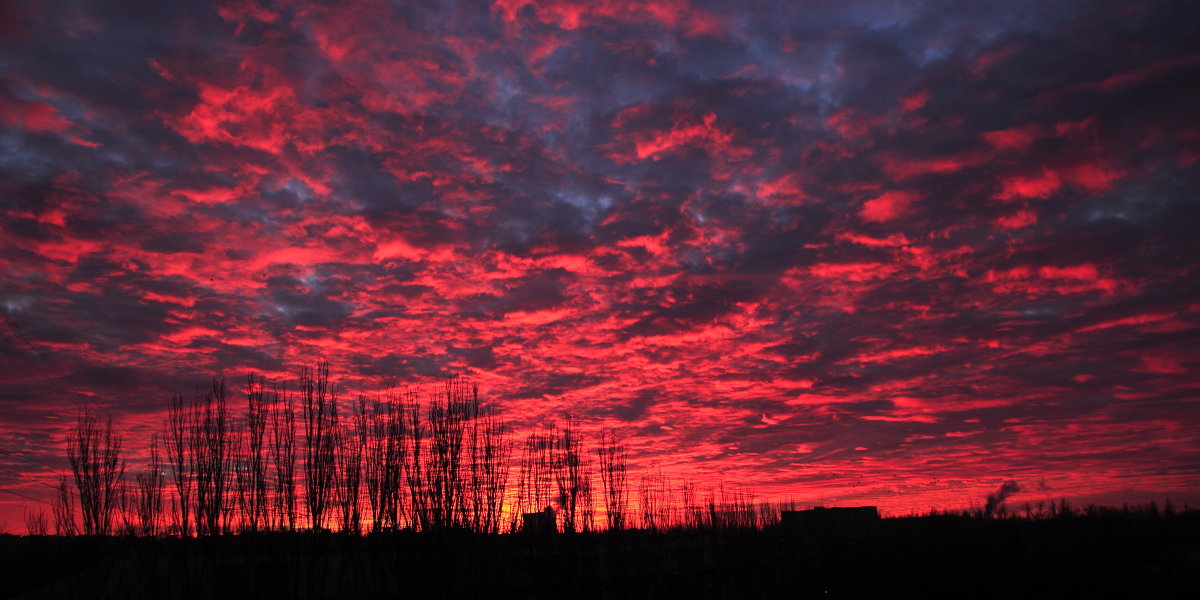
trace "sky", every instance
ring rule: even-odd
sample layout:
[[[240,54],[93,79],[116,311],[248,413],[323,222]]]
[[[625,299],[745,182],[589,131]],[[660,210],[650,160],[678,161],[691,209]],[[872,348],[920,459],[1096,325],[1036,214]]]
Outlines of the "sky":
[[[14,532],[66,467],[64,435],[84,402],[112,414],[134,466],[159,427],[171,395],[255,372],[294,387],[299,369],[325,356],[348,397],[468,375],[520,435],[543,422],[574,416],[585,436],[613,427],[629,446],[633,481],[649,468],[701,486],[742,484],[762,499],[791,499],[806,505],[878,505],[884,514],[977,506],[1006,480],[1020,484],[1010,504],[1066,497],[1076,502],[1200,502],[1200,124],[1200,13],[1185,2],[579,1],[417,2],[15,2],[0,4],[0,491],[0,522]]]

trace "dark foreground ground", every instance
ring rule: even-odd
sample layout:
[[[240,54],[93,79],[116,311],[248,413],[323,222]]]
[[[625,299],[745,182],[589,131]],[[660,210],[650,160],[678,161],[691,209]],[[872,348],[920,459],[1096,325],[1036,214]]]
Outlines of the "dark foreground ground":
[[[0,537],[3,597],[172,599],[195,598],[666,598],[943,597],[984,598],[1069,597],[1200,598],[1200,511],[1165,517],[1074,517],[1040,520],[989,520],[948,517],[886,519],[859,531],[816,534],[777,528],[759,531],[594,534],[533,536],[426,535],[402,533],[353,538],[336,535],[282,534],[228,536],[201,540],[110,538]]]

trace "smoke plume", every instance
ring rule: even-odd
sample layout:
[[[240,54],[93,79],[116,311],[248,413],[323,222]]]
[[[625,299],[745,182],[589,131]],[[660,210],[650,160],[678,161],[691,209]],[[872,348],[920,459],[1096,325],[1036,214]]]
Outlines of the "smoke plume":
[[[1003,483],[995,493],[988,495],[985,510],[987,516],[993,516],[998,509],[1002,506],[1006,499],[1015,493],[1022,491],[1017,482],[1011,480]]]

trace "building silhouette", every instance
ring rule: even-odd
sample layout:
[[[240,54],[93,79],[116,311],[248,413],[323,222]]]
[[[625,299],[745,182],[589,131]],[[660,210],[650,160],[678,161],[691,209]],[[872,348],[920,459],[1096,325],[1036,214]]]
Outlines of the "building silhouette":
[[[543,511],[539,512],[523,514],[523,524],[522,531],[531,534],[552,534],[557,532],[555,513],[552,507],[547,506]]]
[[[859,507],[817,507],[809,510],[791,511],[781,511],[781,521],[783,528],[787,531],[822,536],[840,536],[861,534],[871,531],[880,520],[880,516],[876,506],[861,506]]]

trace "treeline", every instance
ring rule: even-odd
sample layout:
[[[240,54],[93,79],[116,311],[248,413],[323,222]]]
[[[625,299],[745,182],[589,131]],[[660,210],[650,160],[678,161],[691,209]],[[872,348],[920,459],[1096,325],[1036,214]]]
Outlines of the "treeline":
[[[246,376],[239,393],[231,393],[224,380],[214,379],[211,388],[188,399],[178,393],[171,400],[163,428],[150,439],[143,468],[130,474],[121,434],[110,419],[88,409],[81,411],[66,441],[71,473],[61,477],[51,516],[57,534],[206,536],[237,532],[316,530],[362,534],[367,532],[461,530],[490,534],[521,530],[522,515],[552,509],[559,532],[581,532],[639,527],[656,531],[682,527],[756,528],[778,521],[782,505],[756,504],[748,493],[713,489],[701,499],[693,483],[676,487],[660,472],[646,473],[634,487],[629,482],[626,447],[613,430],[603,430],[590,447],[573,419],[543,425],[514,447],[511,430],[495,411],[482,405],[477,385],[461,378],[444,381],[425,398],[409,388],[376,398],[345,398],[324,360],[315,367],[302,369],[297,393],[255,375]],[[39,511],[26,518],[29,533],[48,533],[50,517]]]

